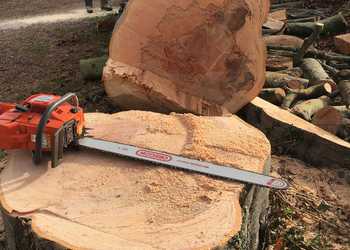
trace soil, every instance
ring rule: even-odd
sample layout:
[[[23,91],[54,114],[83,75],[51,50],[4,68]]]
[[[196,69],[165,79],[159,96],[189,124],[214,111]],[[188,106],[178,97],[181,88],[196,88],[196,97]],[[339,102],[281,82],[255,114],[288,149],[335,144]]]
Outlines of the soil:
[[[329,166],[325,167],[313,166],[308,165],[298,160],[286,157],[281,157],[273,156],[272,164],[272,168],[276,176],[281,176],[289,180],[292,187],[285,191],[275,191],[271,192],[271,209],[268,239],[271,249],[303,249],[312,250],[321,249],[344,250],[350,249],[350,170],[342,168]]]
[[[23,17],[34,16],[38,15],[60,13],[64,13],[67,11],[77,9],[82,9],[85,7],[84,0],[31,0],[1,0],[0,9],[0,20],[15,19],[19,19]],[[100,0],[95,0],[94,5],[96,8],[100,7]],[[113,0],[114,7],[121,1],[119,0]]]
[[[0,80],[0,100],[11,102],[20,101],[34,93],[43,92],[62,94],[69,92],[76,92],[80,98],[81,103],[87,111],[99,111],[108,112],[116,110],[109,105],[101,83],[84,81],[80,75],[79,66],[79,60],[86,58],[95,57],[107,54],[108,43],[110,38],[111,32],[102,32],[97,30],[96,25],[104,19],[112,17],[108,16],[106,17],[98,17],[73,21],[45,24],[38,24],[19,29],[4,30],[0,30],[0,44],[1,48],[0,67],[0,71],[1,75]]]

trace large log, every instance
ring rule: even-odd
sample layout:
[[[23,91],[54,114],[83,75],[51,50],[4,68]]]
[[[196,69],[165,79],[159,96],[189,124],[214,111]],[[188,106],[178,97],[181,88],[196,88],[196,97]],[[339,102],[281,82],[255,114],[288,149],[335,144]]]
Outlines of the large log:
[[[349,143],[326,131],[300,118],[293,114],[257,97],[241,112],[247,121],[264,132],[269,139],[271,143],[274,153],[290,154],[309,163],[324,166],[331,166],[335,165],[350,168],[350,143]]]
[[[265,57],[265,50],[261,34],[261,27],[267,17],[269,4],[267,0],[244,0],[240,1],[202,0],[198,1],[190,0],[177,1],[173,0],[139,1],[129,1],[128,6],[115,29],[110,44],[109,59],[105,68],[103,78],[106,91],[113,102],[123,108],[144,109],[150,109],[162,112],[181,111],[188,111],[200,114],[208,114],[204,112],[214,105],[214,109],[209,114],[214,114],[219,112],[215,105],[223,106],[231,112],[235,112],[252,99],[257,96],[264,83]]]
[[[319,61],[313,58],[307,58],[302,61],[301,68],[302,68],[304,72],[304,76],[310,80],[310,85],[313,85],[323,83],[328,83],[332,85],[333,90],[337,89],[336,88],[336,85],[333,79],[329,77],[327,73],[323,68]]]
[[[233,236],[237,238],[249,249],[258,249],[260,224],[268,202],[268,189],[255,187],[251,188],[240,183],[221,180],[207,176],[173,169],[123,158],[96,151],[82,150],[76,152],[65,152],[63,161],[57,168],[51,169],[48,161],[36,167],[31,162],[31,152],[9,151],[8,162],[1,175],[0,183],[1,193],[1,204],[4,216],[9,249],[131,249],[210,249],[220,246],[226,246]],[[87,114],[86,118],[90,136],[150,148],[194,158],[213,161],[230,166],[232,165],[253,171],[269,173],[270,144],[262,133],[235,116],[227,117],[197,117],[193,115],[164,115],[148,112],[130,111],[112,115],[102,114]],[[240,207],[244,206],[244,217]]]

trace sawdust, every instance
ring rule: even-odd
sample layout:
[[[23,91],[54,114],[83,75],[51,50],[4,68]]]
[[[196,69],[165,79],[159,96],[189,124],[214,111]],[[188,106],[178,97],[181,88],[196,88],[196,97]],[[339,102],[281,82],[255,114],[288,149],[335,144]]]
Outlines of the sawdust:
[[[104,128],[118,124],[119,131],[123,131],[124,135],[110,133],[113,129],[105,129],[103,135],[92,132],[94,136],[105,139],[122,138],[121,142],[128,143],[132,140],[134,145],[179,154],[198,159],[215,162],[219,164],[237,166],[241,168],[248,168],[253,171],[259,171],[263,162],[267,159],[270,151],[269,144],[265,137],[257,130],[235,117],[213,118],[195,116],[190,114],[182,115],[174,114],[169,116],[150,112],[129,111],[120,113],[103,120]],[[151,168],[134,184],[138,187],[137,196],[140,202],[148,202],[152,204],[147,212],[149,216],[148,220],[155,224],[170,223],[182,220],[186,220],[208,209],[208,205],[220,200],[223,192],[241,189],[236,185],[226,181],[216,180],[206,176],[179,171],[175,172],[164,168]],[[126,124],[128,130],[132,131],[128,137],[123,124]],[[165,136],[173,139],[164,140]],[[139,129],[141,121],[143,129]],[[95,121],[100,123],[100,118]],[[138,125],[138,129],[132,129]]]

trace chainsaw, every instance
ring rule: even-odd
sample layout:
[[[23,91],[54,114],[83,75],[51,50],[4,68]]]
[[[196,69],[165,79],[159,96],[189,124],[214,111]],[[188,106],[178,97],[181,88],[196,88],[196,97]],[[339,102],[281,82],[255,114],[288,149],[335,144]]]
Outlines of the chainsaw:
[[[154,163],[218,177],[249,183],[271,188],[282,189],[288,188],[288,183],[283,179],[273,177],[233,167],[223,166],[208,162],[186,158],[181,156],[125,144],[97,139],[86,136],[85,132],[84,111],[79,105],[78,97],[73,93],[69,93],[61,97],[61,96],[46,94],[37,94],[30,97],[19,104],[4,103],[0,103],[0,149],[6,150],[17,149],[28,150],[32,151],[33,163],[38,164],[42,161],[43,153],[51,153],[51,167],[57,167],[62,160],[64,151],[72,147],[80,147],[93,149]]]

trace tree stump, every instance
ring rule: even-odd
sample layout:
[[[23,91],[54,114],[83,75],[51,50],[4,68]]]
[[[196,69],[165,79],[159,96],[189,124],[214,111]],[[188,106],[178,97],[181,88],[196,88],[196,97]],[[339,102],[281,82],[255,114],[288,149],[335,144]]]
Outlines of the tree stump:
[[[9,249],[182,249],[206,249],[224,246],[235,236],[240,245],[252,250],[258,247],[260,226],[268,204],[268,193],[267,189],[178,170],[95,151],[82,149],[78,151],[65,152],[63,162],[56,168],[52,169],[49,162],[45,162],[38,166],[32,165],[30,152],[16,151],[9,152],[7,164],[1,175],[1,202]],[[269,173],[270,144],[262,133],[235,116],[227,117],[197,117],[193,115],[163,115],[150,112],[130,111],[111,115],[95,113],[85,115],[90,135],[97,138],[121,142],[228,165],[233,165],[253,171]]]
[[[225,1],[219,0],[200,1],[188,0],[178,1],[172,0],[166,1],[158,0],[153,2],[143,1],[129,1],[128,6],[115,29],[110,43],[109,56],[103,75],[104,86],[108,95],[115,104],[124,109],[132,109],[151,110],[164,113],[173,112],[191,112],[196,114],[213,115],[220,115],[224,112],[221,107],[234,113],[256,96],[264,84],[265,48],[261,34],[261,26],[264,22],[268,13],[268,0],[260,0]]]

